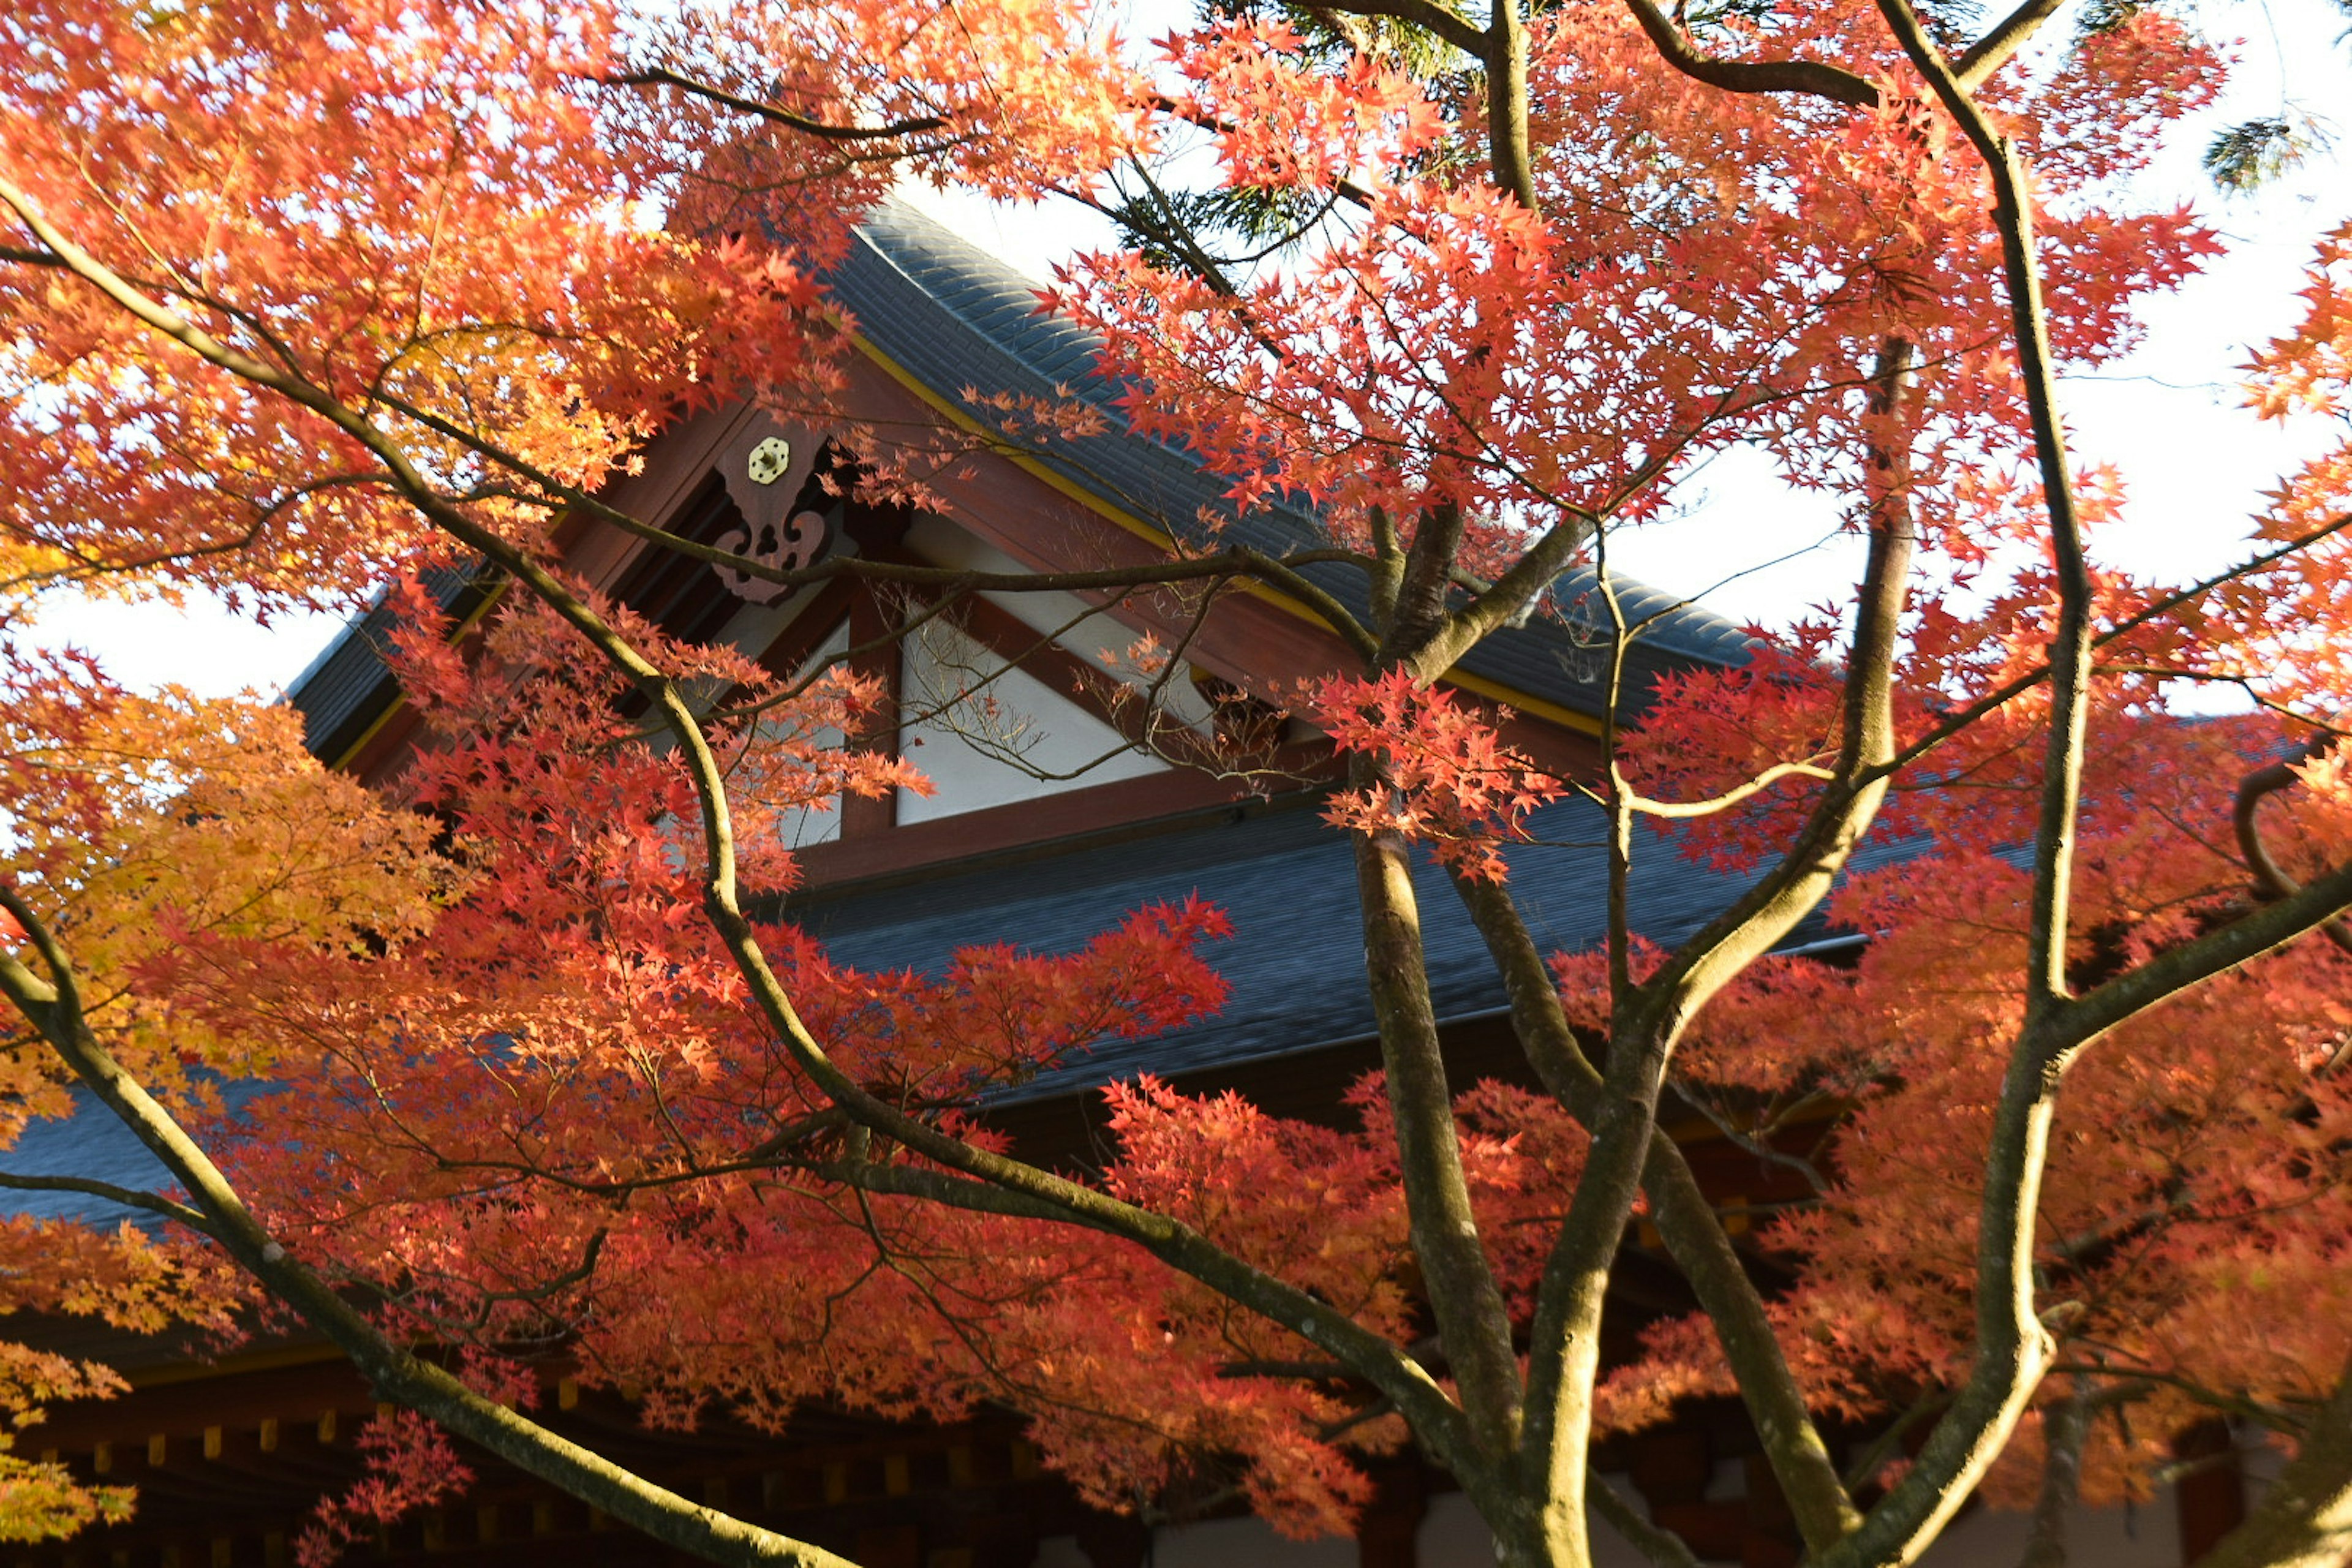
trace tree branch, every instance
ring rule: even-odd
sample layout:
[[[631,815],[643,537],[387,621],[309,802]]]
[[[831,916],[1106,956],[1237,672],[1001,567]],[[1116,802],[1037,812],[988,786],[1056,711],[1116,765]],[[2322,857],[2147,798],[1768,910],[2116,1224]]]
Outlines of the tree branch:
[[[1431,996],[1408,850],[1400,833],[1356,834],[1353,847],[1364,944],[1365,973],[1381,1042],[1386,1099],[1394,1119],[1399,1162],[1414,1253],[1427,1286],[1426,1296],[1483,1456],[1491,1463],[1512,1452],[1519,1437],[1520,1383],[1508,1312],[1480,1237],[1462,1163],[1456,1123]],[[1372,758],[1350,758],[1349,782],[1353,790],[1381,790],[1388,785]]]
[[[1528,120],[1528,44],[1525,25],[1518,9],[1518,0],[1490,0],[1491,19],[1486,32],[1486,103],[1490,179],[1532,215],[1541,211],[1535,183]]]
[[[1422,1368],[1345,1313],[1241,1260],[1176,1220],[1121,1202],[1092,1188],[954,1138],[871,1092],[838,1067],[804,1025],[765,956],[737,893],[733,829],[722,774],[686,693],[535,560],[442,501],[419,480],[409,498],[436,526],[505,569],[562,617],[642,693],[672,735],[700,798],[706,866],[704,909],[762,1012],[795,1061],[826,1096],[859,1123],[937,1163],[1056,1211],[1060,1219],[1121,1237],[1251,1310],[1348,1361],[1366,1381],[1396,1402],[1445,1462],[1468,1464],[1472,1457],[1459,1411]]]
[[[400,493],[429,523],[502,569],[570,626],[642,696],[672,735],[700,803],[705,911],[764,1016],[802,1070],[853,1119],[942,1166],[1055,1207],[1066,1220],[1122,1236],[1169,1265],[1344,1360],[1398,1406],[1440,1461],[1468,1473],[1479,1456],[1457,1406],[1419,1364],[1344,1312],[1234,1257],[1190,1227],[1048,1172],[955,1139],[870,1092],[835,1064],[800,1018],[740,904],[733,826],[722,772],[685,692],[533,557],[441,496],[390,435],[317,387],[232,350],[147,298],[48,225],[16,187],[0,180],[0,195],[77,272],[140,321],[204,360],[320,415],[385,463]],[[301,1293],[304,1282],[274,1270],[261,1274],[265,1284],[295,1291],[305,1317],[341,1304],[327,1291],[321,1307]],[[173,1160],[208,1161],[173,1127],[170,1134],[186,1148]],[[630,1510],[667,1529],[667,1515],[633,1501]],[[748,1528],[698,1508],[693,1512],[740,1530]],[[398,1385],[430,1392],[440,1386],[411,1380]],[[451,1427],[508,1454],[472,1429]],[[577,1463],[566,1458],[556,1468],[572,1476]],[[436,1407],[454,1409],[442,1391]]]
[[[651,68],[602,78],[605,86],[667,86],[815,138],[838,142],[858,142],[889,140],[944,128],[950,122],[940,116],[924,116],[875,127],[842,126],[825,122],[764,102],[741,96],[666,68]]]
[[[1783,1354],[1758,1291],[1678,1146],[1662,1129],[1654,1129],[1641,1177],[1654,1219],[1671,1257],[1690,1283],[1719,1341],[1768,1458],[1809,1549],[1819,1551],[1852,1530],[1860,1519]],[[1589,1130],[1601,1114],[1602,1081],[1567,1020],[1553,978],[1504,883],[1455,875],[1454,882],[1506,984],[1515,1031],[1545,1088]]]
[[[1585,1492],[1590,1506],[1625,1542],[1659,1568],[1700,1568],[1700,1563],[1692,1549],[1678,1534],[1653,1524],[1609,1483],[1596,1476],[1589,1479]]]
[[[1385,17],[1408,23],[1435,36],[1467,55],[1484,59],[1486,50],[1486,35],[1464,16],[1436,0],[1329,0],[1327,8],[1339,14]]]
[[[2034,1067],[2044,1072],[2060,1071],[2073,1054],[2135,1017],[2201,984],[2291,943],[2352,909],[2352,864],[2314,879],[2288,896],[2160,953],[2086,993],[2052,1007],[2038,1027],[2030,1026],[2021,1039],[2035,1051]]]
[[[2331,1396],[2302,1434],[2297,1451],[2245,1520],[2200,1562],[2200,1568],[2339,1568],[2352,1552],[2352,1363],[2347,1363]]]
[[[1890,336],[1883,345],[1873,390],[1875,432],[1869,438],[1873,490],[1868,550],[1841,700],[1842,729],[1832,780],[1788,850],[1755,886],[1672,954],[1643,986],[1648,1019],[1641,1027],[1663,1029],[1667,1042],[1719,988],[1781,940],[1821,901],[1875,816],[1887,787],[1886,765],[1894,756],[1894,668],[1917,532],[1908,497],[1908,403],[1913,348],[1906,341]]]
[[[1877,0],[1891,32],[1988,164],[1995,192],[1993,220],[2000,236],[2021,375],[2026,388],[2061,596],[2050,661],[2052,700],[2034,854],[2026,1019],[2013,1046],[1996,1106],[1986,1163],[1976,1248],[1975,1352],[1969,1375],[1907,1471],[1852,1536],[1823,1559],[1822,1568],[1910,1558],[1949,1521],[2001,1448],[2055,1352],[2053,1337],[2034,1313],[2033,1237],[2056,1098],[2069,1055],[2046,1042],[2064,994],[2064,945],[2090,678],[2090,587],[2058,418],[2030,211],[2016,153],[1992,129],[1928,39],[1906,0]]]
[[[2060,8],[2064,0],[2025,0],[1952,63],[1954,78],[1962,91],[1971,94],[2035,34],[2042,24]]]
[[[1662,58],[1680,73],[1707,85],[1736,93],[1792,93],[1813,96],[1853,107],[1875,107],[1880,101],[1879,89],[1866,79],[1834,66],[1812,61],[1724,61],[1702,54],[1653,0],[1627,0],[1627,5]]]
[[[2019,1568],[2066,1568],[2066,1527],[2078,1501],[2084,1446],[2094,1420],[2093,1384],[2087,1377],[2077,1377],[2067,1397],[2042,1409],[2045,1454],[2042,1479],[2032,1512],[2027,1548],[2020,1561]]]
[[[75,1193],[158,1215],[208,1237],[217,1236],[202,1212],[156,1194],[95,1180],[73,1177],[32,1175],[0,1172],[0,1188],[21,1191]],[[14,988],[0,977],[0,991],[8,994],[13,1004],[16,999]]]
[[[818,1547],[736,1520],[659,1488],[469,1389],[461,1381],[398,1346],[272,1238],[209,1157],[101,1045],[81,1015],[78,983],[53,934],[13,892],[0,889],[0,896],[52,968],[52,983],[28,992],[24,966],[0,954],[0,990],[35,1022],[59,1058],[188,1190],[205,1220],[202,1227],[236,1262],[344,1352],[378,1392],[662,1542],[713,1562],[752,1568],[856,1568],[856,1564]],[[24,1005],[50,996],[45,1020]]]
[[[1710,797],[1690,802],[1662,802],[1633,795],[1628,802],[1630,808],[1638,814],[1670,820],[1696,819],[1721,813],[1788,778],[1801,778],[1826,783],[1835,782],[1836,775],[1829,769],[1811,763],[1782,763],[1767,768],[1734,788]]]
[[[1433,677],[1454,664],[1470,649],[1526,609],[1568,568],[1577,553],[1593,536],[1600,523],[1592,515],[1579,511],[1552,525],[1496,579],[1478,591],[1468,604],[1454,611],[1431,637],[1423,653],[1420,668]]]
[[[2283,792],[2299,782],[2294,767],[2334,745],[2334,736],[2300,746],[2286,757],[2246,774],[2234,796],[2232,820],[2240,848],[2263,896],[2274,899],[2291,896],[2300,885],[2274,862],[2263,837],[2258,818],[2259,805],[2271,795]],[[2338,948],[2352,953],[2352,928],[2342,921],[2332,921],[2322,930]]]

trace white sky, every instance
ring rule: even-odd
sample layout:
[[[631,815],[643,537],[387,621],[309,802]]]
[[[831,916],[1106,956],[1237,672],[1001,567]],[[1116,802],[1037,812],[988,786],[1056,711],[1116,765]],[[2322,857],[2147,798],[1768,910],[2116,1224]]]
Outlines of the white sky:
[[[2213,31],[2246,38],[2231,88],[2220,106],[2179,128],[2164,161],[2145,178],[2149,194],[2196,201],[2236,247],[2185,289],[2143,308],[2148,339],[2126,363],[2064,386],[2065,409],[2081,458],[2116,461],[2131,485],[2130,521],[2105,542],[2118,563],[2179,581],[2212,569],[2234,556],[2259,494],[2330,433],[2257,424],[2240,409],[2236,373],[2252,350],[2294,320],[2297,280],[2317,234],[2352,211],[2352,125],[2319,119],[2319,131],[2338,137],[2298,172],[2252,197],[2221,198],[2207,187],[2197,158],[2213,127],[2260,115],[2308,113],[2341,101],[2352,75],[2352,46],[2338,41],[2352,17],[2324,0],[2206,0],[2200,11]],[[1613,564],[1658,586],[1693,595],[1732,620],[1772,625],[1843,591],[1853,571],[1852,541],[1830,539],[1832,506],[1780,490],[1755,463],[1735,454],[1714,464],[1698,483],[1705,499],[1675,525],[1612,543]],[[341,628],[341,617],[296,615],[262,627],[205,605],[188,609],[58,601],[46,608],[38,630],[50,644],[73,643],[99,653],[120,678],[141,687],[176,681],[206,694],[283,688]],[[1035,275],[1100,232],[1059,214],[1002,211],[913,194],[977,242]]]

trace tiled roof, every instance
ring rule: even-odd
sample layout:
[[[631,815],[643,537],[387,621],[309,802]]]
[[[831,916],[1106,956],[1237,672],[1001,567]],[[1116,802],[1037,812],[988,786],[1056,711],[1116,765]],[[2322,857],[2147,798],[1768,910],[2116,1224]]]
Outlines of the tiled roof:
[[[1097,340],[1066,321],[1041,313],[1034,283],[927,216],[901,204],[887,204],[869,219],[832,285],[867,342],[939,395],[1049,396],[1060,385],[1107,406],[1117,389],[1094,375]],[[1317,527],[1303,510],[1276,509],[1237,517],[1224,497],[1225,482],[1204,471],[1193,458],[1157,442],[1112,434],[1052,443],[1042,454],[1069,479],[1111,504],[1179,531],[1192,531],[1202,510],[1225,517],[1228,536],[1275,553],[1313,543]],[[1542,618],[1498,633],[1463,661],[1470,672],[1589,714],[1601,710],[1597,630],[1607,623],[1592,599],[1595,579],[1587,568],[1566,574],[1552,590],[1564,624]],[[1749,642],[1732,624],[1653,588],[1619,578],[1617,593],[1629,622],[1643,627],[1629,664],[1636,695],[1660,669],[1693,664],[1744,664]],[[1364,598],[1361,574],[1337,564],[1308,569],[1320,585],[1357,606]]]
[[[1371,1035],[1349,849],[1310,809],[1244,811],[1136,840],[1045,855],[1014,866],[941,875],[899,888],[816,897],[788,910],[845,963],[937,971],[958,946],[984,939],[1042,952],[1070,951],[1143,904],[1198,895],[1225,910],[1235,934],[1209,955],[1232,989],[1218,1015],[1147,1040],[1116,1042],[1002,1097],[1006,1103],[1069,1095],[1116,1079],[1220,1068]],[[834,283],[873,346],[942,395],[1049,392],[1062,383],[1096,395],[1093,341],[1066,323],[1039,314],[1030,282],[913,210],[891,205],[877,214]],[[1573,952],[1596,944],[1604,930],[1602,826],[1591,806],[1569,802],[1538,815],[1535,843],[1513,852],[1514,887],[1545,947]],[[1222,485],[1181,452],[1136,438],[1103,436],[1050,455],[1071,479],[1124,510],[1187,525],[1202,507],[1222,508]],[[314,752],[337,755],[370,723],[386,696],[380,650],[392,623],[381,607],[359,618],[297,681],[291,694]],[[1505,998],[1476,936],[1438,869],[1423,864],[1417,875],[1431,983],[1441,1018],[1454,1022],[1499,1009]],[[1591,652],[1567,626],[1541,621],[1497,635],[1466,662],[1481,676],[1588,712],[1599,710]],[[79,1173],[136,1187],[161,1180],[160,1168],[110,1117],[91,1112],[29,1128],[7,1165],[26,1173]],[[1649,841],[1633,886],[1636,928],[1664,943],[1689,934],[1736,896],[1748,879],[1701,868]],[[1748,644],[1728,624],[1636,584],[1619,584],[1633,619],[1652,618],[1634,664],[1636,679],[1674,665],[1740,663]],[[1237,519],[1230,526],[1249,542],[1277,552],[1313,538],[1306,514],[1281,510]],[[69,1194],[0,1194],[0,1210],[114,1221],[121,1211]],[[1554,591],[1571,624],[1591,579],[1570,574]],[[449,605],[480,590],[465,574],[451,572],[431,584]],[[1326,585],[1347,597],[1360,596],[1353,574],[1337,567]]]
[[[871,344],[940,396],[960,401],[964,391],[1046,396],[1061,384],[1105,403],[1114,390],[1093,376],[1096,341],[1068,322],[1040,313],[1033,282],[909,206],[887,203],[872,216],[831,284]],[[1469,671],[1519,692],[1593,715],[1601,710],[1597,629],[1604,621],[1591,602],[1594,577],[1581,568],[1562,577],[1551,595],[1562,616],[1497,633],[1463,662]],[[1081,488],[1131,513],[1189,530],[1203,509],[1231,515],[1223,482],[1203,471],[1193,458],[1159,443],[1110,434],[1059,444],[1042,454]],[[390,620],[381,608],[357,619],[295,683],[289,698],[305,715],[306,739],[321,755],[339,755],[387,697],[378,652]],[[1620,578],[1617,592],[1629,620],[1643,627],[1628,666],[1635,699],[1662,669],[1696,664],[1735,665],[1746,661],[1748,641],[1733,625],[1651,587]],[[1233,520],[1233,536],[1276,553],[1313,542],[1316,527],[1305,512],[1278,509]],[[1361,606],[1360,575],[1342,565],[1322,565],[1308,572],[1343,601]],[[468,586],[461,574],[436,584],[451,602]]]
[[[1113,1041],[994,1100],[1007,1105],[1077,1094],[1112,1080],[1218,1069],[1373,1036],[1349,846],[1311,806],[1295,804],[1199,820],[1175,830],[988,868],[940,875],[893,889],[815,897],[788,907],[785,916],[822,939],[835,960],[866,970],[943,971],[958,948],[984,941],[1039,952],[1072,952],[1139,907],[1197,896],[1223,909],[1234,933],[1204,954],[1231,987],[1218,1014],[1147,1039]],[[1535,814],[1532,842],[1511,850],[1511,887],[1545,951],[1586,951],[1605,934],[1603,823],[1596,807],[1572,800]],[[1499,1011],[1507,1001],[1480,940],[1440,868],[1423,859],[1414,874],[1431,984],[1440,1021],[1452,1024]],[[1693,863],[1664,837],[1638,837],[1630,903],[1635,930],[1665,945],[1690,935],[1739,894],[1752,879]],[[93,1106],[69,1121],[36,1123],[6,1162],[14,1171],[88,1174],[131,1186],[161,1181],[161,1170],[121,1126]],[[69,1194],[0,1194],[0,1209],[114,1222],[121,1211]],[[1790,939],[1795,946],[1828,934],[1817,917]],[[1911,853],[1917,846],[1894,845],[1864,853],[1874,862]]]
[[[291,684],[288,697],[303,717],[305,748],[332,764],[360,738],[390,695],[384,658],[396,619],[382,601],[355,617]],[[441,568],[425,575],[423,584],[444,608],[462,616],[484,587],[478,573],[460,568]]]
[[[1115,843],[1007,868],[933,876],[898,889],[814,901],[787,914],[823,941],[835,960],[868,969],[940,970],[957,946],[986,940],[1041,952],[1071,951],[1136,908],[1198,896],[1223,910],[1234,933],[1205,954],[1232,989],[1217,1015],[1149,1039],[1112,1042],[1000,1098],[1006,1102],[1050,1097],[1144,1073],[1170,1077],[1374,1036],[1375,1025],[1364,981],[1363,942],[1349,841],[1312,810],[1296,806],[1233,817],[1145,841]],[[1529,822],[1534,841],[1510,851],[1511,886],[1541,949],[1574,952],[1595,948],[1606,936],[1605,823],[1598,808],[1578,799],[1544,809]],[[1439,1019],[1449,1024],[1501,1010],[1507,1000],[1481,940],[1440,867],[1420,858],[1414,875],[1430,985]],[[1630,890],[1633,928],[1663,945],[1691,936],[1753,880],[1692,862],[1665,839],[1642,835]],[[1817,921],[1791,940],[1800,942],[1826,933]]]

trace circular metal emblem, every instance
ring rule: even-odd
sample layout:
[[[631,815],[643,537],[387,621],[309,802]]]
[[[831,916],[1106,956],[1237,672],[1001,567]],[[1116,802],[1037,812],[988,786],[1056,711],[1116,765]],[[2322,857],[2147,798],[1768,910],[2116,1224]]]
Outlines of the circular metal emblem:
[[[774,484],[785,475],[791,465],[791,446],[785,439],[772,437],[760,441],[750,453],[747,465],[747,474],[751,481],[763,486]]]

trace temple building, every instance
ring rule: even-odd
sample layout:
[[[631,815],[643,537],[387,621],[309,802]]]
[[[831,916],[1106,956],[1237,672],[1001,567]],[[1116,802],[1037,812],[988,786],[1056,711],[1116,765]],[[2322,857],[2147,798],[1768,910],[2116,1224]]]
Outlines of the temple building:
[[[1169,594],[1089,599],[1057,592],[979,594],[895,646],[880,636],[906,606],[849,579],[785,595],[583,518],[562,538],[569,563],[613,598],[680,637],[731,644],[785,672],[847,649],[894,705],[877,732],[917,762],[937,788],[807,815],[793,828],[805,878],[782,911],[859,968],[936,968],[973,938],[1065,952],[1141,905],[1196,895],[1223,908],[1236,934],[1210,955],[1232,991],[1216,1016],[1160,1036],[1111,1044],[989,1101],[988,1117],[1031,1160],[1083,1166],[1102,1132],[1101,1084],[1149,1072],[1190,1093],[1234,1088],[1276,1114],[1337,1119],[1340,1091],[1378,1061],[1349,846],[1318,811],[1336,771],[1327,741],[1276,712],[1282,694],[1343,660],[1342,646],[1296,604],[1269,594],[1223,594],[1201,616]],[[858,325],[858,351],[836,407],[791,414],[744,407],[701,414],[664,433],[609,499],[684,538],[796,563],[846,550],[872,558],[1018,574],[1092,570],[1202,546],[1223,488],[1181,452],[1108,429],[978,452],[961,440],[925,479],[937,504],[922,510],[843,499],[824,479],[882,432],[973,428],[982,414],[1089,381],[1093,347],[1081,332],[1039,314],[1033,283],[909,209],[887,207],[866,227],[834,286]],[[624,1394],[585,1390],[549,1367],[548,1424],[673,1489],[882,1568],[1474,1568],[1493,1561],[1484,1527],[1442,1472],[1410,1458],[1388,1465],[1355,1541],[1290,1543],[1241,1513],[1162,1523],[1090,1512],[1040,1464],[1011,1412],[950,1428],[911,1428],[812,1409],[781,1439],[712,1418],[692,1434],[647,1430]],[[58,1408],[18,1444],[141,1492],[130,1522],[4,1553],[27,1568],[280,1568],[318,1499],[359,1473],[352,1434],[376,1408],[371,1390],[324,1345],[267,1335],[219,1355],[177,1341],[134,1343],[58,1322],[46,1342],[120,1365],[134,1386],[120,1399]],[[1600,1464],[1707,1560],[1766,1568],[1797,1562],[1798,1541],[1740,1410],[1727,1402],[1604,1447]],[[1545,613],[1484,643],[1448,679],[1460,691],[1511,710],[1510,740],[1563,775],[1593,769],[1605,693],[1590,580],[1570,574]],[[394,1527],[350,1560],[596,1566],[669,1562],[671,1555],[520,1474],[486,1458],[462,1502]],[[316,755],[372,782],[396,779],[420,732],[382,662],[383,610],[354,621],[290,691]],[[1486,952],[1433,867],[1421,890],[1430,974],[1455,1082],[1528,1077]],[[2213,1465],[2139,1510],[2085,1516],[2071,1560],[2088,1568],[2177,1568],[2221,1537],[2243,1506],[2235,1461]],[[1541,942],[1577,952],[1602,936],[1604,863],[1597,813],[1573,803],[1549,808],[1512,868]],[[1622,589],[1643,626],[1625,700],[1635,709],[1661,674],[1742,662],[1749,646],[1736,627],[1658,593]],[[1745,881],[1664,853],[1646,857],[1633,887],[1633,927],[1664,942],[1697,930]],[[11,1166],[153,1182],[155,1172],[111,1125],[89,1116],[36,1128]],[[1687,1148],[1708,1192],[1727,1213],[1794,1196],[1792,1177],[1692,1125]],[[1637,1237],[1619,1267],[1613,1334],[1690,1303],[1664,1254]],[[1927,1561],[1954,1568],[2016,1560],[2024,1521],[1974,1510]],[[1310,519],[1279,510],[1231,520],[1222,536],[1278,553],[1314,538]],[[1213,766],[1221,726],[1290,725],[1254,738],[1273,763],[1241,776]],[[440,584],[461,621],[494,608],[496,582],[455,573]],[[1836,959],[1864,939],[1814,923],[1786,945]],[[112,1222],[87,1201],[17,1194],[17,1207]],[[1345,566],[1307,568],[1327,593],[1360,599]],[[1174,666],[1139,670],[1124,652],[1150,636]],[[1603,1534],[1609,1568],[1643,1560]]]

